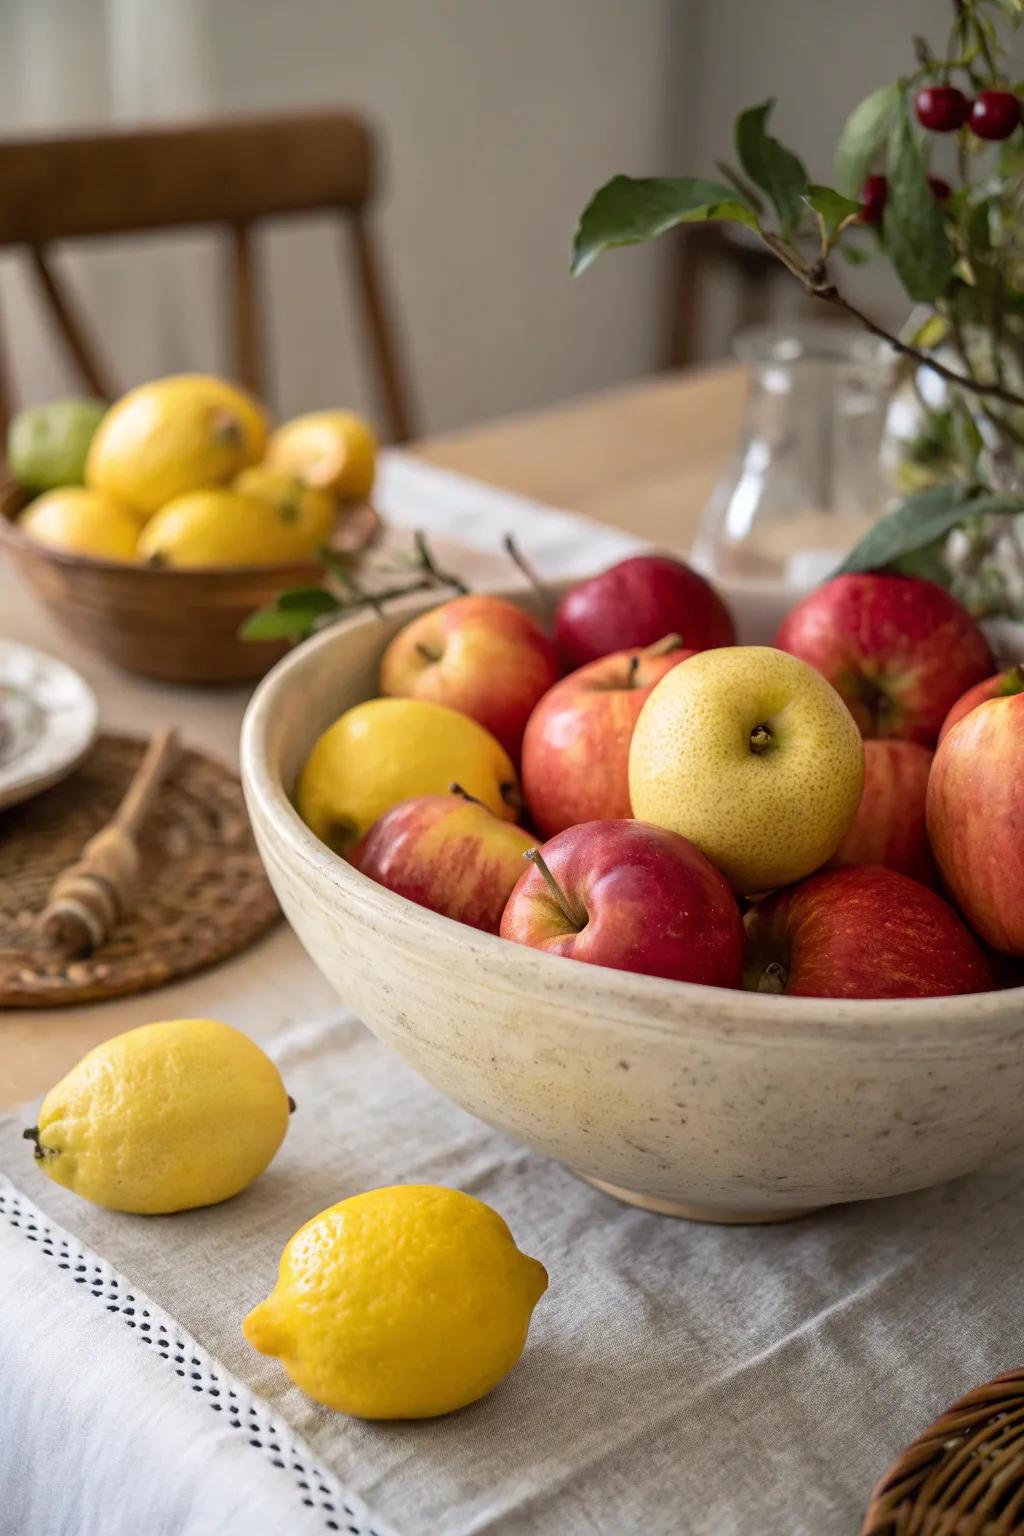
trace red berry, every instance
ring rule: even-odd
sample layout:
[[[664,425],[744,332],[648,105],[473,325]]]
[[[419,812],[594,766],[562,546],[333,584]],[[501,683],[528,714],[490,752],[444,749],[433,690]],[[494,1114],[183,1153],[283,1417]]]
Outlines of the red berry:
[[[874,225],[881,223],[887,196],[887,179],[881,175],[871,175],[865,181],[861,189],[859,201],[862,209],[860,216],[861,222]]]
[[[946,181],[940,178],[932,176],[928,176],[928,183],[934,198],[940,202],[945,202],[951,196],[951,187]]]
[[[972,105],[968,126],[977,137],[993,141],[1005,139],[1016,129],[1021,119],[1021,108],[1017,97],[1010,91],[991,90],[981,92]]]
[[[915,110],[918,121],[927,130],[938,133],[946,133],[960,128],[967,119],[970,108],[967,99],[959,89],[949,86],[929,86],[921,89],[915,99]]]

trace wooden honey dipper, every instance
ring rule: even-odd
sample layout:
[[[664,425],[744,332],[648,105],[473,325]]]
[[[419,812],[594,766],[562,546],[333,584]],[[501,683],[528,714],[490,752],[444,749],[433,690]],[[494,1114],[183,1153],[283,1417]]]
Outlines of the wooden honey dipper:
[[[137,837],[159,789],[178,752],[178,739],[173,729],[165,729],[154,735],[113,819],[90,839],[78,860],[62,872],[54,882],[38,924],[45,940],[69,956],[89,953],[102,944],[128,906],[131,886],[137,878],[140,862]]]

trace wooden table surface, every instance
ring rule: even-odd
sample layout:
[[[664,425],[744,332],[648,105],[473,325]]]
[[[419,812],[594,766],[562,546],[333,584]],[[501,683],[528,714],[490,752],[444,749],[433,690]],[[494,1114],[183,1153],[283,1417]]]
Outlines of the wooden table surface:
[[[743,398],[743,374],[733,367],[644,380],[615,391],[422,442],[412,450],[431,463],[634,532],[665,546],[686,549],[693,538],[695,519],[734,444]],[[45,1091],[91,1046],[119,1031],[161,1018],[202,1016],[223,1018],[260,1039],[290,1020],[309,1019],[337,1008],[338,999],[283,923],[268,938],[240,956],[198,976],[137,997],[72,1009],[0,1011],[0,1108],[10,1107]],[[166,724],[177,726],[190,741],[227,760],[236,761],[238,731],[249,690],[176,689],[121,674],[93,655],[74,649],[7,568],[0,567],[0,634],[63,656],[74,664],[97,693],[105,727],[140,734]]]

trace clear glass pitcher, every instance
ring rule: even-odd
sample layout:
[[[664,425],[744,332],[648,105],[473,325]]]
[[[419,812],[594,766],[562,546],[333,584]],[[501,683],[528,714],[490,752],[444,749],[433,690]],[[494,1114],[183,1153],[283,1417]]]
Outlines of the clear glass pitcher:
[[[733,346],[736,357],[749,366],[748,396],[736,454],[705,509],[693,555],[711,573],[732,578],[772,578],[803,589],[823,579],[884,510],[890,490],[883,467],[881,450],[894,369],[892,349],[858,329],[825,322],[760,326],[741,333]]]

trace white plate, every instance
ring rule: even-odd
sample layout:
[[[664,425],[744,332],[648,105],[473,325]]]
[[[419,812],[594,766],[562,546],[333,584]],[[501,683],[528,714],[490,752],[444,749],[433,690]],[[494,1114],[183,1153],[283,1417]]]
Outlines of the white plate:
[[[98,722],[97,700],[82,678],[67,665],[41,652],[16,643],[0,640],[0,808],[15,804],[65,778],[81,761],[95,740]]]

